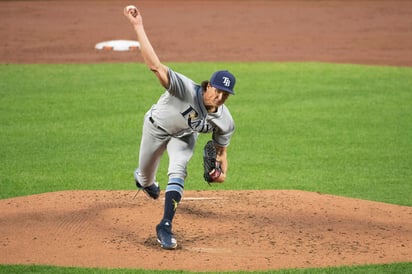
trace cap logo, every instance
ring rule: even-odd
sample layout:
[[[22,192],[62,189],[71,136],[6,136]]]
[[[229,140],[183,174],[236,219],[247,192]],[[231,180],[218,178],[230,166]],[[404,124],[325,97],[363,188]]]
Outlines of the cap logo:
[[[223,77],[223,83],[226,87],[230,87],[230,83],[231,83],[230,79],[227,77]]]

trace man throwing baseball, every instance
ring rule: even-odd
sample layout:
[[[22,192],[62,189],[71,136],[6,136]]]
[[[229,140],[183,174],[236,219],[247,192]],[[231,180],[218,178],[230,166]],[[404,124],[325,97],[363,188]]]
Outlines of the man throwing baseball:
[[[209,183],[225,181],[228,169],[227,154],[227,149],[234,130],[234,121],[228,109],[224,104],[230,95],[234,94],[235,76],[226,70],[215,71],[210,79],[198,84],[187,77],[174,71],[160,62],[146,34],[141,14],[139,10],[133,6],[127,6],[124,10],[124,14],[132,24],[140,44],[141,54],[147,67],[156,75],[162,87],[166,90],[159,99],[147,112],[144,118],[139,157],[139,164],[134,173],[137,188],[144,191],[150,198],[157,199],[160,194],[160,188],[156,180],[156,174],[161,157],[167,151],[169,158],[168,175],[169,179],[165,191],[164,213],[160,222],[156,227],[157,239],[163,249],[176,249],[177,243],[172,232],[172,222],[178,205],[182,198],[185,180],[187,175],[187,165],[192,156],[197,138],[199,133],[212,133],[212,141],[207,143],[212,146],[214,158],[213,167],[205,171],[204,177]]]

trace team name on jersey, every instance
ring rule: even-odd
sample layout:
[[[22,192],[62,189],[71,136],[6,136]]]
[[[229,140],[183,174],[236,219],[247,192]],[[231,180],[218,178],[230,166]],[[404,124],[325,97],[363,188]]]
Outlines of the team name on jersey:
[[[185,118],[187,122],[189,127],[193,130],[197,132],[206,133],[210,132],[214,129],[213,128],[210,124],[207,123],[206,118],[207,117],[199,117],[199,113],[191,106],[189,106],[185,111],[181,112],[181,115]]]

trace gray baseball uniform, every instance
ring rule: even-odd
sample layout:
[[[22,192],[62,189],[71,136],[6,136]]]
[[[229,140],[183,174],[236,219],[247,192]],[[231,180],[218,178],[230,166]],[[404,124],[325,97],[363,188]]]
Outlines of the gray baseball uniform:
[[[182,194],[183,184],[187,174],[186,167],[193,154],[196,141],[199,133],[212,133],[212,139],[220,146],[228,146],[235,127],[233,119],[229,111],[225,105],[220,106],[215,113],[208,113],[203,102],[203,94],[202,87],[183,75],[174,71],[169,68],[170,86],[166,92],[161,96],[156,104],[152,106],[146,114],[144,118],[143,130],[139,158],[139,166],[136,170],[134,176],[142,186],[149,186],[156,180],[155,176],[159,165],[160,160],[165,150],[167,150],[169,158],[169,165],[168,169],[169,183],[165,191],[175,190]],[[178,181],[180,187],[175,187],[170,182]]]

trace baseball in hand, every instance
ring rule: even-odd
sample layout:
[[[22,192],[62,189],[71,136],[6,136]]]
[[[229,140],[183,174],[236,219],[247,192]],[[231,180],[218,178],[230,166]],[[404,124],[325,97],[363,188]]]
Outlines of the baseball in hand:
[[[135,7],[136,6],[130,5],[126,7],[127,12],[128,12],[134,17],[138,16],[137,15],[137,8]]]

